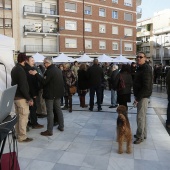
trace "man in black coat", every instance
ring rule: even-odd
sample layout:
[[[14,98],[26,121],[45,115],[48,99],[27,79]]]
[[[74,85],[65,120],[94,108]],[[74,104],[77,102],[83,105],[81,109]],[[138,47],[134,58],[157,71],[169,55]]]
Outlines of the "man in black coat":
[[[31,106],[33,105],[33,101],[30,96],[29,93],[29,86],[27,81],[27,77],[24,68],[26,59],[26,55],[24,53],[20,53],[18,56],[17,60],[18,62],[11,72],[11,78],[12,80],[11,85],[18,85],[17,88],[14,100],[15,108],[15,113],[16,111],[18,121],[17,122],[15,127],[17,135],[18,141],[21,142],[29,142],[33,140],[32,138],[28,138],[26,133],[26,129],[28,121],[29,111],[29,106]]]
[[[94,97],[96,91],[97,99],[98,111],[101,111],[102,110],[101,105],[101,85],[104,79],[104,73],[102,68],[100,67],[99,67],[98,63],[98,59],[94,59],[93,62],[93,66],[89,67],[89,69],[87,71],[88,80],[89,84],[90,92],[90,106],[89,110],[92,111],[93,111],[94,103]]]
[[[60,100],[62,96],[63,98],[64,92],[64,85],[62,73],[60,69],[54,65],[52,63],[52,59],[47,57],[47,58],[44,59],[44,65],[46,68],[47,69],[45,73],[43,78],[38,74],[36,70],[28,72],[31,73],[29,74],[36,75],[39,80],[43,85],[43,97],[45,100],[47,111],[47,130],[43,132],[41,132],[41,135],[46,136],[52,136],[53,134],[53,125],[54,119],[53,108],[54,108],[57,114],[58,122],[59,125],[58,128],[60,131],[64,131],[64,123],[63,114],[60,105]]]
[[[26,72],[29,88],[29,93],[31,97],[32,98],[34,103],[33,106],[31,106],[29,107],[30,111],[30,125],[31,125],[33,129],[37,129],[45,127],[42,125],[38,124],[37,119],[37,115],[36,110],[37,112],[36,99],[38,95],[39,87],[39,86],[37,77],[34,76],[30,74],[29,73],[30,70],[34,70],[35,68],[34,66],[35,62],[33,57],[28,57],[26,61],[26,63],[24,68]]]
[[[144,52],[139,52],[137,56],[137,63],[138,65],[134,80],[133,84],[133,88],[135,99],[134,104],[137,105],[137,128],[136,135],[133,136],[137,139],[134,142],[134,144],[138,144],[142,142],[143,142],[143,140],[147,138],[147,131],[146,114],[148,106],[148,98],[151,96],[152,92],[152,69],[150,65],[146,63],[147,58]]]

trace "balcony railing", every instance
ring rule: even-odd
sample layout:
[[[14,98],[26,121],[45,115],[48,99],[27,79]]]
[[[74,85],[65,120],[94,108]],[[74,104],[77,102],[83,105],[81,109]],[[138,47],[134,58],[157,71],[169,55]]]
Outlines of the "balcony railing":
[[[25,45],[24,48],[25,52],[37,52],[52,53],[56,53],[57,51],[57,46],[53,46],[47,45],[48,46],[44,45]]]
[[[24,28],[24,32],[39,33],[57,33],[57,27],[53,27],[43,26],[29,25],[25,25]]]
[[[45,14],[53,15],[57,15],[57,10],[49,8],[40,7],[36,6],[29,6],[25,5],[23,8],[23,11],[26,12],[32,13]]]

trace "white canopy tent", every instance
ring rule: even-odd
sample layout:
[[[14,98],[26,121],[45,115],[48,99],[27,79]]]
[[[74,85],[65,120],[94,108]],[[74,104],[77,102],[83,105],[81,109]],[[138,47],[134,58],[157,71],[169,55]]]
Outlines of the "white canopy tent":
[[[76,59],[76,61],[81,62],[92,62],[92,60],[94,60],[87,55],[85,54],[80,57]]]
[[[43,61],[45,57],[37,52],[37,53],[32,56],[34,58],[35,62],[43,62]]]
[[[114,59],[113,58],[113,62],[118,63],[131,63],[132,61],[121,55],[119,56]]]
[[[98,60],[100,62],[113,62],[113,59],[110,57],[104,54],[100,56],[99,55]]]
[[[69,57],[63,53],[62,53],[57,57],[53,58],[53,62],[74,62],[75,60],[73,58]]]
[[[7,87],[10,87],[11,85],[11,71],[14,66],[14,57],[13,59],[14,55],[15,45],[15,40],[13,38],[5,36],[0,34],[0,62],[3,64],[0,64],[0,92],[1,92],[6,89],[6,72],[7,70]],[[5,72],[5,68],[6,66],[6,71]]]

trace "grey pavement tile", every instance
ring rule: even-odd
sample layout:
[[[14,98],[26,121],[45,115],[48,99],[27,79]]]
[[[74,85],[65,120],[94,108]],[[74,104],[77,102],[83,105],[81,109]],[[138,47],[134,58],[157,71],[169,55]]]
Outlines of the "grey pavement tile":
[[[24,170],[28,165],[28,164],[34,160],[30,159],[18,157],[18,161],[20,169],[20,170]]]
[[[33,160],[26,168],[25,170],[52,170],[55,164],[56,163],[41,161],[37,160]]]
[[[164,140],[163,138],[161,143],[159,139],[159,141],[155,140],[154,141],[155,148],[158,150],[170,150],[170,142],[165,140],[164,142]]]
[[[90,146],[90,143],[80,143],[74,142],[67,148],[67,152],[71,152],[75,153],[86,154]]]
[[[77,135],[73,142],[84,143],[90,143],[91,144],[93,142],[94,138],[94,136],[88,135]]]
[[[65,152],[61,158],[59,159],[58,163],[72,165],[77,166],[81,166],[85,157],[85,155],[83,154],[73,153],[69,152]]]
[[[75,166],[71,165],[61,164],[58,163],[57,165],[56,163],[52,170],[80,170],[80,166]]]
[[[148,149],[141,149],[141,158],[144,160],[150,160],[155,161],[159,161],[158,156],[156,150]]]
[[[60,134],[57,138],[57,140],[63,141],[67,141],[72,142],[74,140],[77,135],[78,134],[71,133],[73,134],[67,133],[63,132],[65,133]]]
[[[142,160],[134,160],[134,170],[165,170],[161,168],[163,167],[162,166],[160,162],[156,161]]]
[[[80,131],[79,135],[83,135],[96,136],[96,134],[98,130],[99,129],[88,129],[84,128]]]
[[[38,156],[36,155],[38,155],[44,150],[41,148],[31,147],[29,146],[20,151],[19,152],[18,156],[20,157],[34,159]]]
[[[159,160],[160,161],[165,162],[169,162],[170,160],[170,150],[156,150]],[[170,165],[170,164],[169,163],[169,165]]]
[[[101,170],[107,169],[109,161],[109,157],[97,156],[87,155],[84,160],[82,166],[84,167],[96,169]]]
[[[44,161],[56,163],[61,157],[64,153],[64,151],[58,150],[48,149],[44,149],[35,159]]]
[[[134,167],[134,159],[119,158],[111,157],[110,157],[108,166],[107,170],[135,170]]]
[[[53,141],[51,144],[48,145],[47,149],[60,150],[66,151],[67,149],[71,144],[71,142],[67,141],[62,141],[57,140]]]

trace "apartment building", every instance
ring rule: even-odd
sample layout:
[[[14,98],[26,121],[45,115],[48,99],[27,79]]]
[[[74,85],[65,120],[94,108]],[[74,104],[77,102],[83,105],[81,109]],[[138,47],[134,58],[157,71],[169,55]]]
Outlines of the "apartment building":
[[[170,63],[170,17],[169,19],[170,13],[170,9],[165,9],[167,10],[160,11],[155,13],[153,17],[149,19],[143,20],[137,23],[138,28],[139,28],[137,32],[137,40],[142,42],[140,43],[138,43],[138,50],[140,50],[144,51],[147,55],[148,59],[149,59],[152,61],[153,65],[162,63],[164,65],[169,65]]]
[[[115,57],[121,55],[127,56],[129,58],[134,58],[136,51],[136,19],[141,17],[141,9],[137,6],[141,6],[141,0],[14,0],[0,0],[0,8],[3,8],[3,13],[0,9],[0,28],[1,34],[9,35],[15,38],[16,42],[16,51],[25,52],[29,56],[38,52],[46,56],[56,56],[60,53],[64,53],[69,56],[76,57],[84,53],[94,57],[105,54]],[[9,12],[12,11],[8,18],[5,18]],[[7,26],[9,27],[7,31]]]

